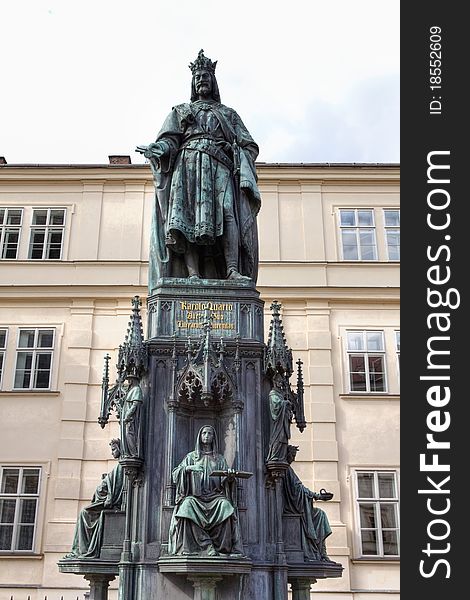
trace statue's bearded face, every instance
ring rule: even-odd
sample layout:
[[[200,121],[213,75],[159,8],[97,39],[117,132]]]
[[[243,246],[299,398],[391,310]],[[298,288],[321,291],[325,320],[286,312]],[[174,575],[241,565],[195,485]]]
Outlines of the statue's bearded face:
[[[212,444],[212,443],[214,439],[214,433],[212,427],[204,427],[201,433],[201,442],[204,444]]]
[[[115,458],[119,458],[120,456],[120,448],[119,444],[112,444],[111,447],[112,456]]]
[[[194,83],[197,94],[201,97],[206,98],[211,96],[212,90],[212,81],[211,74],[206,70],[197,70],[194,75]]]

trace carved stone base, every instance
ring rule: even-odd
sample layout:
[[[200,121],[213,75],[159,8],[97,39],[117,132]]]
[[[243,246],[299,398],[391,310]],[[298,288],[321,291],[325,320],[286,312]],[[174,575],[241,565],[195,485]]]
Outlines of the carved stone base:
[[[160,572],[166,574],[186,575],[188,581],[192,582],[194,589],[193,600],[216,600],[222,592],[216,593],[216,587],[218,582],[222,581],[225,576],[229,578],[237,577],[240,583],[240,578],[250,573],[252,568],[252,561],[246,558],[238,558],[218,556],[213,558],[205,557],[183,556],[167,556],[169,557],[160,558],[157,562]]]
[[[195,575],[188,576],[189,581],[193,582],[194,590],[194,600],[216,600],[216,584],[223,579],[221,576],[213,576],[211,577]]]

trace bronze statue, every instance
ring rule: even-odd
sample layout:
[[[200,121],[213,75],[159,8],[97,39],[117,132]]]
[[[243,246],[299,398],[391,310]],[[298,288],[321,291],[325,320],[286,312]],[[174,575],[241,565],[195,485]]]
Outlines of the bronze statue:
[[[313,492],[303,485],[291,466],[288,467],[284,480],[285,513],[300,514],[302,527],[302,547],[306,561],[330,561],[326,551],[325,540],[332,532],[326,513],[313,505],[313,500],[330,500],[334,495],[321,489],[320,493]],[[288,445],[287,460],[290,465],[295,459],[299,447]]]
[[[121,433],[121,453],[123,457],[141,458],[140,444],[141,416],[141,408],[143,401],[143,395],[138,376],[131,373],[126,376],[129,383],[125,394],[121,399],[119,416]]]
[[[268,462],[287,462],[287,457],[288,443],[291,435],[290,428],[293,416],[293,408],[287,393],[287,382],[281,373],[275,372],[272,382],[273,386],[268,397],[271,417],[272,421],[268,453],[266,460]]]
[[[105,357],[105,363],[103,375],[100,413],[98,421],[103,429],[106,425],[112,410],[116,412],[120,422],[121,458],[142,459],[142,409],[144,398],[141,383],[147,369],[147,348],[143,340],[142,322],[140,313],[141,299],[136,295],[132,301],[133,308],[124,343],[119,346],[118,365],[117,363],[118,376],[114,385],[109,388],[109,353]]]
[[[238,519],[234,505],[232,490],[232,485],[235,479],[235,471],[232,477],[225,458],[218,454],[216,432],[212,426],[204,426],[198,432],[195,450],[189,453],[173,472],[173,480],[176,485],[176,504],[171,521],[169,535],[169,554],[204,554],[213,557],[219,554],[228,555],[241,555],[242,551]],[[228,473],[228,477],[210,476],[215,471],[223,471]]]
[[[90,504],[83,508],[80,513],[77,522],[71,552],[64,557],[72,559],[81,558],[97,558],[100,553],[103,523],[102,516],[103,510],[108,509],[121,510],[121,505],[124,479],[121,465],[118,463],[109,474],[104,474],[101,482],[97,487]],[[113,458],[119,458],[121,453],[119,439],[113,439],[110,443]]]
[[[196,59],[190,66],[192,73],[191,102],[175,106],[165,121],[155,142],[147,146],[138,146],[136,151],[143,153],[150,161],[155,180],[156,200],[152,226],[149,265],[149,290],[151,294],[159,277],[213,278],[256,281],[258,266],[258,249],[256,217],[261,203],[257,182],[255,160],[258,154],[258,147],[236,112],[221,103],[215,72],[217,61],[213,62],[201,50]]]

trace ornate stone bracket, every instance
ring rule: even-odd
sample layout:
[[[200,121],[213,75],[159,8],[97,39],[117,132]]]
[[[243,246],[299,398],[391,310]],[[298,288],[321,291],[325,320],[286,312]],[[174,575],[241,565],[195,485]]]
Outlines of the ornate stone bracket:
[[[118,573],[117,563],[112,561],[85,559],[80,559],[72,560],[68,559],[59,561],[58,565],[60,573],[72,573],[83,576],[89,583],[90,589],[88,593],[89,600],[108,600],[108,595],[109,583],[114,580]]]

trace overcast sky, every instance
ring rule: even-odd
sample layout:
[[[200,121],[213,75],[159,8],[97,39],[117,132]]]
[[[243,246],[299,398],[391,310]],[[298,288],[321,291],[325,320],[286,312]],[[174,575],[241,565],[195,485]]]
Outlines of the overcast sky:
[[[399,0],[68,0],[0,0],[0,84],[0,153],[10,163],[107,163],[109,154],[130,154],[134,163],[145,162],[134,150],[135,146],[152,142],[172,106],[189,100],[191,71],[187,68],[202,47],[211,60],[218,60],[216,73],[223,103],[236,109],[260,148],[259,160],[270,162],[399,162]]]

